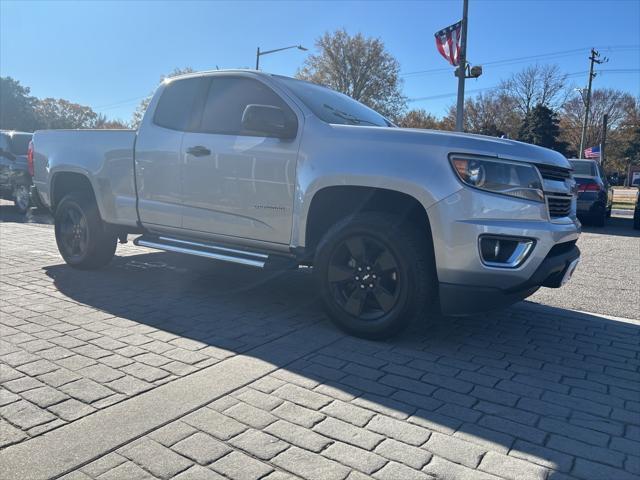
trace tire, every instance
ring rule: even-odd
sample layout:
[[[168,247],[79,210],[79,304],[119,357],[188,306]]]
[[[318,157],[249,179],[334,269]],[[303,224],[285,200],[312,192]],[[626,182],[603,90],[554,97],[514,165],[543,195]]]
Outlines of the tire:
[[[591,219],[591,224],[596,227],[604,227],[606,222],[607,216],[606,208],[601,210],[599,210],[595,213],[593,215]]]
[[[24,184],[15,184],[13,192],[14,204],[17,211],[22,214],[26,214],[28,211],[31,204],[29,191],[29,187]]]
[[[409,225],[400,223],[394,216],[380,213],[363,213],[344,219],[332,227],[321,240],[316,251],[314,266],[321,295],[329,316],[338,327],[352,335],[370,339],[383,339],[397,334],[426,313],[437,297],[437,283],[431,238]]]
[[[115,234],[107,231],[102,221],[94,199],[90,194],[79,192],[73,192],[64,197],[55,209],[55,233],[56,241],[59,251],[66,263],[72,267],[85,270],[101,268],[109,263],[113,257],[117,246],[117,238]]]

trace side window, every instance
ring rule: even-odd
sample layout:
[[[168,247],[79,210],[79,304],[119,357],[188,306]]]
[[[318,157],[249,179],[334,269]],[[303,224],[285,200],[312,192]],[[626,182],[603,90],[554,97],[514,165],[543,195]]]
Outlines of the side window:
[[[243,130],[241,119],[245,109],[250,104],[255,104],[275,106],[281,108],[286,115],[295,119],[295,115],[282,99],[267,86],[260,82],[249,78],[227,77],[212,77],[207,98],[202,114],[202,118],[199,131],[206,133],[212,133],[234,135],[250,135]]]
[[[204,93],[208,80],[204,78],[199,77],[173,81],[166,86],[158,103],[156,109],[154,116],[154,124],[170,129],[183,131],[188,130],[192,126],[195,102],[198,97]]]

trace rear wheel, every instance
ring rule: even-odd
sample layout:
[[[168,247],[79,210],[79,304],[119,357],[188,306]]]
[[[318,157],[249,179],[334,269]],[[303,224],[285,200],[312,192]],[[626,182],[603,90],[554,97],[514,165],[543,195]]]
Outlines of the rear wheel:
[[[13,193],[14,203],[16,208],[20,213],[25,214],[28,210],[30,206],[30,198],[29,189],[27,185],[19,184],[15,185]]]
[[[117,244],[117,239],[116,235],[107,231],[101,219],[95,202],[91,195],[75,192],[64,197],[56,209],[55,218],[55,235],[59,251],[67,264],[78,269],[94,269],[102,267],[110,262],[115,252]]]
[[[398,333],[426,312],[426,307],[434,301],[436,294],[436,278],[431,249],[431,239],[409,225],[400,224],[394,216],[375,213],[364,213],[341,221],[329,230],[318,247],[314,264],[323,300],[332,320],[341,328],[351,334],[365,338],[382,339]]]

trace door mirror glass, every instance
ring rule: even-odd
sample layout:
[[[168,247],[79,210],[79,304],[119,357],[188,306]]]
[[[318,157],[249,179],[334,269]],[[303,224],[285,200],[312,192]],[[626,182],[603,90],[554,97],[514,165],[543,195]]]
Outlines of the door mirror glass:
[[[289,121],[281,108],[275,106],[267,105],[249,104],[245,109],[242,116],[242,125],[245,130],[258,134],[285,139],[291,139],[296,137],[296,125]]]

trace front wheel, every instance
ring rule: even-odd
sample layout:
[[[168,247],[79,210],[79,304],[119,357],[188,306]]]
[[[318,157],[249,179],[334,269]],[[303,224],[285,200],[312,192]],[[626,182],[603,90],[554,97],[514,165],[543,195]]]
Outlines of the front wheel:
[[[81,193],[72,193],[64,197],[56,209],[55,216],[55,235],[58,248],[66,263],[75,268],[82,269],[96,269],[107,265],[111,260],[115,252],[117,244],[117,236],[106,229],[100,217],[95,201],[90,195]]]
[[[30,206],[30,198],[29,189],[27,185],[19,184],[14,187],[13,195],[15,207],[20,214],[26,214]]]
[[[426,312],[426,308],[435,301],[437,284],[430,237],[407,224],[400,224],[396,218],[390,215],[371,213],[364,213],[341,221],[329,230],[318,246],[314,267],[320,286],[320,292],[331,319],[342,329],[356,336],[372,339],[383,339],[398,333]]]

